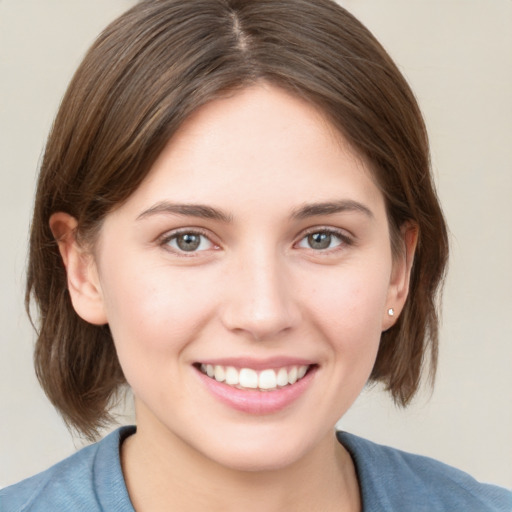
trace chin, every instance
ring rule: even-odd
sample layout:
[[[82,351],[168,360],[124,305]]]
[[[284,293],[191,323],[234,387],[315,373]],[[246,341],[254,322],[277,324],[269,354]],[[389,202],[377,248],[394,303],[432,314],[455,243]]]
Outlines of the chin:
[[[286,452],[269,448],[251,451],[245,450],[243,452],[231,450],[224,450],[222,454],[216,459],[217,463],[228,469],[240,472],[248,472],[255,473],[272,472],[282,470],[294,464],[301,455],[296,452]]]
[[[272,429],[255,429],[251,432],[252,428],[242,429],[241,435],[226,435],[224,439],[212,440],[208,445],[205,455],[218,464],[228,469],[244,472],[269,472],[282,470],[295,464],[323,446],[325,439],[309,435],[303,434],[293,427],[272,432]]]

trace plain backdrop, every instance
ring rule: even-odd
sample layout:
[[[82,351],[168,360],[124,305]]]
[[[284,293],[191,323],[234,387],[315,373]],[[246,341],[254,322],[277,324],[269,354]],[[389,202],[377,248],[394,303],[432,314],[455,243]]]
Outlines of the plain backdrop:
[[[407,411],[398,411],[380,389],[366,390],[338,427],[408,451],[429,455],[468,471],[479,479],[512,488],[512,52],[512,0],[347,0],[339,2],[361,19],[383,43],[410,82],[424,111],[431,138],[434,173],[451,232],[451,265],[446,285],[438,378],[434,392],[424,391]],[[83,445],[81,439],[73,439],[37,384],[32,367],[33,332],[23,310],[24,267],[31,208],[39,159],[53,118],[70,77],[92,40],[109,21],[135,3],[131,0],[0,0],[0,211],[2,250],[0,254],[1,291],[0,378],[0,488],[48,467]]]

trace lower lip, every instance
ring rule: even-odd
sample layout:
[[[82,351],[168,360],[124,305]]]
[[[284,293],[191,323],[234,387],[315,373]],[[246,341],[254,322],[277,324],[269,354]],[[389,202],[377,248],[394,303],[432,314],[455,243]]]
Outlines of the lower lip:
[[[221,402],[236,410],[246,413],[256,415],[262,415],[276,413],[288,407],[302,396],[310,385],[316,372],[316,367],[312,367],[305,376],[294,384],[290,385],[270,391],[261,391],[253,389],[239,389],[217,381],[207,376],[198,370],[197,373],[208,390]]]

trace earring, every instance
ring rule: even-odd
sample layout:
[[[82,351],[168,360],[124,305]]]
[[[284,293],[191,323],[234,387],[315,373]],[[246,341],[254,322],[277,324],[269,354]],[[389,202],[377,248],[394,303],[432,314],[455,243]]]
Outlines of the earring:
[[[389,308],[388,311],[388,315],[391,317],[395,316],[394,315],[394,310],[393,308]]]

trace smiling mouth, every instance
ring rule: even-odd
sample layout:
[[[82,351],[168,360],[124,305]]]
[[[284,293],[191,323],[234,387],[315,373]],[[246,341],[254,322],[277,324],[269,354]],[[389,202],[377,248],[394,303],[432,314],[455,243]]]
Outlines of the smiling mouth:
[[[292,385],[301,380],[315,365],[295,365],[272,369],[266,369],[259,371],[249,368],[238,368],[231,366],[214,365],[197,363],[195,366],[200,372],[212,379],[237,389],[267,391],[272,391],[284,388]]]

